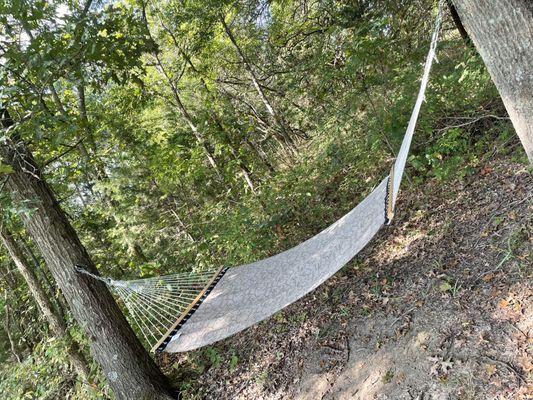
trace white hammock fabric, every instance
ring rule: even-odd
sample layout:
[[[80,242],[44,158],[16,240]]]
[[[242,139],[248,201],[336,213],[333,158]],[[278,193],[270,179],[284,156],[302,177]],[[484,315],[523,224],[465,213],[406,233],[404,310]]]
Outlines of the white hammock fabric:
[[[414,131],[427,86],[439,36],[444,0],[439,0],[438,12],[418,95],[402,145],[391,173],[355,208],[329,227],[310,239],[293,248],[269,258],[253,263],[232,268],[224,268],[197,273],[187,273],[129,281],[118,281],[93,275],[82,269],[80,271],[105,282],[123,302],[136,325],[153,351],[184,352],[214,343],[249,327],[282,309],[316,288],[351,260],[373,237],[392,214],[396,201]]]

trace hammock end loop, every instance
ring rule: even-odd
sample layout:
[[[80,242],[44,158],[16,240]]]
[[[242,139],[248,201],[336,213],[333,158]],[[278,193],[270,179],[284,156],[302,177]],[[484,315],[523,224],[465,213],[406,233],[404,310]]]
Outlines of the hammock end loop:
[[[387,191],[385,203],[385,221],[386,225],[391,225],[392,221],[394,217],[394,203],[393,199],[394,193],[394,164],[392,164],[390,172],[387,187]]]
[[[78,273],[87,275],[95,279],[105,283],[105,284],[110,286],[114,283],[113,279],[112,279],[108,277],[104,277],[96,275],[88,271],[87,270],[84,266],[75,263],[74,268],[77,273]]]

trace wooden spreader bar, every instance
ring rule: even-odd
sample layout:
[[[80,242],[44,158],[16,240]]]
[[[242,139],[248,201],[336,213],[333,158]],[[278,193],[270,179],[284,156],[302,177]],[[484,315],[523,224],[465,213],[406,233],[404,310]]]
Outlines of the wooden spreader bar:
[[[173,337],[176,335],[179,330],[195,312],[219,281],[228,269],[228,267],[221,267],[188,307],[182,312],[176,321],[153,347],[151,351],[155,353],[164,351],[164,350]]]

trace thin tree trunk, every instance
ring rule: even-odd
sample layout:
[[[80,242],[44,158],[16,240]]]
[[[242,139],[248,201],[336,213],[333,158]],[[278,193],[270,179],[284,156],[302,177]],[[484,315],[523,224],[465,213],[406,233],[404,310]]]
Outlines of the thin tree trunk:
[[[533,29],[533,0],[453,0],[461,20],[484,62],[499,92],[516,131],[524,147],[530,163],[533,163]]]
[[[2,277],[8,287],[12,293],[16,293],[18,289],[19,285],[18,279],[18,275],[14,275],[14,271],[7,268],[6,267],[4,272],[3,270]],[[23,337],[23,342],[26,348],[31,352],[35,346],[35,342],[33,337]],[[14,328],[19,334],[23,331],[17,318],[10,319],[11,324]],[[11,305],[13,302],[13,300],[18,301],[18,297],[17,299],[11,299]],[[5,296],[7,296],[7,291],[5,291]],[[18,307],[18,302],[16,306]]]
[[[19,364],[22,362],[22,358],[19,354],[14,340],[12,336],[11,329],[11,310],[8,299],[7,294],[7,290],[4,294],[5,304],[4,308],[5,316],[4,328],[9,341],[11,353],[13,354]]]
[[[289,158],[293,155],[287,152],[283,141],[276,132],[274,128],[268,124],[268,122],[263,119],[260,114],[252,104],[248,102],[244,99],[224,89],[226,96],[242,104],[247,107],[250,111],[248,115],[252,118],[256,119],[258,123],[257,129],[265,134],[268,139],[272,138],[284,151],[285,155]],[[266,157],[262,160],[267,160]],[[274,134],[271,133],[274,132]],[[274,172],[274,170],[271,171]]]
[[[219,176],[221,176],[220,171],[211,150],[207,144],[205,137],[199,130],[181,99],[181,97],[178,89],[174,82],[166,70],[160,58],[157,50],[154,50],[152,53],[155,58],[158,68],[167,81],[172,93],[177,107],[180,113],[187,123],[198,143],[201,145],[205,152],[209,163]],[[146,5],[143,0],[141,4],[142,8],[141,10],[144,23],[146,27],[148,34],[153,42],[156,43],[151,34],[150,28],[146,13]]]
[[[198,143],[201,145],[205,152],[209,163],[214,170],[220,175],[220,170],[215,160],[214,156],[205,139],[198,129],[192,118],[182,101],[178,90],[176,86],[168,74],[166,70],[162,64],[158,55],[155,55],[159,70],[162,72],[165,77],[173,95],[176,105],[181,115],[187,123]]]
[[[6,267],[4,272],[4,270],[1,271],[2,273],[1,277],[3,278],[6,284],[11,291],[15,291],[18,287],[18,283],[13,273],[14,271],[15,270],[10,270]],[[3,269],[2,267],[0,266]]]
[[[77,89],[79,113],[84,126],[84,130],[89,130],[89,125],[87,115],[85,99],[85,91],[83,82],[81,82]],[[49,87],[54,103],[62,116],[66,121],[68,115],[58,94],[53,83],[50,83]],[[85,171],[87,171],[90,164],[90,157],[82,139],[77,146],[86,165]],[[33,34],[28,26],[24,26],[26,34],[33,40],[34,38]],[[89,185],[89,180],[87,174],[85,172],[87,184]],[[91,1],[86,2],[90,8]],[[82,72],[80,66],[80,75]]]
[[[245,181],[253,193],[255,193],[255,188],[251,179],[249,169],[238,156],[238,151],[234,146],[230,138],[219,117],[215,111],[210,112],[212,118],[215,122],[221,132],[223,133],[230,150],[232,157],[237,163]],[[163,27],[170,36],[174,44],[192,70],[199,78],[207,94],[214,100],[214,95],[207,84],[207,83],[196,68],[188,54],[180,47],[174,33],[161,21],[160,21]]]
[[[160,69],[167,78],[167,80],[170,86],[177,106],[180,113],[185,120],[189,126],[198,143],[201,145],[205,152],[208,160],[213,169],[220,175],[220,170],[215,160],[214,156],[209,148],[203,135],[201,134],[196,125],[193,121],[191,116],[181,100],[178,89],[167,74],[157,56]]]
[[[451,15],[455,25],[465,43],[469,46],[472,46],[472,42],[466,30],[463,25],[455,7],[452,2],[452,0],[446,0]]]
[[[189,231],[187,227],[175,209],[171,207],[170,211],[178,223],[180,230],[180,232],[183,232],[189,240],[190,242],[194,243],[196,242],[194,238],[189,232]]]
[[[212,118],[217,126],[220,132],[222,132],[226,140],[226,144],[228,145],[232,157],[239,167],[240,170],[246,183],[252,192],[255,193],[255,188],[250,176],[250,170],[247,165],[245,165],[238,155],[238,151],[233,144],[229,135],[223,125],[218,115],[213,111],[210,112]],[[209,88],[203,77],[199,77],[204,87],[209,96],[214,97]],[[194,71],[194,67],[189,57],[187,57],[188,62]]]
[[[52,282],[46,271],[41,267],[41,263],[35,254],[33,250],[23,237],[19,236],[14,240],[21,243],[23,250],[27,254],[29,255],[34,265],[34,269],[38,274],[44,283],[45,288],[45,292],[50,293],[57,310],[59,318],[62,320],[66,320],[67,305],[62,294],[58,291],[56,286],[54,282]]]
[[[55,336],[67,342],[67,351],[76,372],[83,381],[87,381],[90,373],[90,369],[87,361],[76,344],[70,336],[67,330],[67,326],[54,310],[53,306],[48,297],[48,295],[35,274],[29,266],[25,256],[13,237],[3,226],[0,231],[0,235],[2,242],[8,251],[14,263],[28,285],[31,293],[53,332]]]
[[[97,154],[97,148],[88,117],[85,89],[85,83],[82,78],[76,88],[77,90],[79,115],[82,123],[82,127],[85,133],[85,136],[78,146],[81,154],[88,168],[91,164],[91,157],[94,161],[94,171],[97,179],[102,180],[108,177],[103,165]],[[88,142],[92,154],[90,155],[85,145],[84,141]],[[83,74],[82,68],[80,65],[80,75]]]
[[[265,165],[270,173],[275,173],[275,169],[271,162],[269,161],[268,157],[263,150],[259,148],[257,144],[253,142],[253,140],[245,136],[244,140],[245,142],[248,146],[258,157]]]
[[[281,116],[276,111],[259,83],[258,79],[251,64],[237,42],[237,41],[230,28],[226,22],[224,16],[220,16],[220,21],[228,37],[235,48],[249,75],[254,87],[268,112],[279,127],[281,131],[281,136],[284,142],[289,145],[291,150],[294,150],[295,144],[290,135]]]
[[[155,187],[160,193],[165,195],[168,201],[163,201],[161,205],[165,208],[168,208],[169,211],[175,219],[179,227],[179,233],[183,233],[190,241],[194,243],[196,241],[189,231],[187,226],[182,219],[179,214],[179,206],[178,201],[173,194],[166,193],[166,191],[161,188],[155,177],[152,177],[152,181]],[[148,168],[148,173],[152,176],[152,171]],[[160,196],[161,199],[164,196]]]
[[[57,108],[62,116],[67,120],[68,116],[61,100],[53,84],[51,84],[50,87],[50,92],[51,90],[53,100]]]
[[[26,230],[39,248],[51,272],[69,304],[74,317],[85,331],[91,342],[91,347],[95,360],[100,364],[117,399],[172,399],[172,393],[165,378],[133,332],[105,284],[76,272],[75,265],[82,265],[90,272],[97,273],[96,268],[40,172],[32,155],[22,141],[15,139],[17,143],[8,143],[0,147],[0,154],[4,163],[12,166],[13,170],[6,182],[6,188],[16,202],[33,204],[34,210],[30,215],[21,216]],[[12,122],[4,110],[2,122],[6,129]],[[29,167],[33,174],[25,172]]]

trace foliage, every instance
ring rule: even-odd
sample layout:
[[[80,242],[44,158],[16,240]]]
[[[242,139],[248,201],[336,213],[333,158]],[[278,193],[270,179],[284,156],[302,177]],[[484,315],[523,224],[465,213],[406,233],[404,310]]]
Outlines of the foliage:
[[[68,367],[69,361],[64,350],[65,344],[53,338],[44,339],[33,347],[32,353],[26,356],[22,362],[9,364],[9,368],[4,367],[0,368],[0,393],[10,399],[50,399],[69,398],[82,400],[89,398],[101,398],[106,396],[105,386],[99,387],[95,384],[91,386],[79,383]]]

